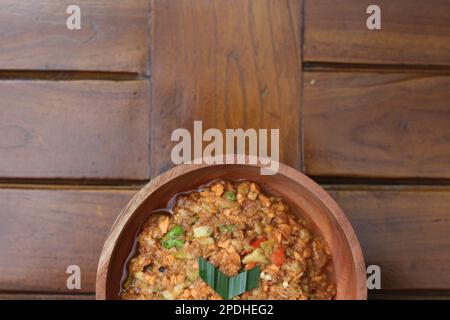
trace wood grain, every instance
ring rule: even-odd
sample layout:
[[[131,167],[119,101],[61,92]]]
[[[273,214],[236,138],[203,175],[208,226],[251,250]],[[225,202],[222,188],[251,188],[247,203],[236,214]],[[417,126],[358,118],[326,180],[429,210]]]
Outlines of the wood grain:
[[[326,62],[362,63],[441,65],[450,66],[450,2],[446,0],[423,1],[419,0],[399,0],[395,1],[381,0],[375,2],[367,0],[346,0],[340,1],[338,6],[334,0],[315,1],[311,0],[305,0],[304,55],[304,61]],[[366,21],[369,16],[366,12],[367,6],[377,4],[381,9],[381,30],[369,30],[366,26]]]
[[[79,264],[82,269],[82,292],[94,292],[96,266],[102,245],[115,218],[134,192],[121,190],[96,191],[92,190],[34,190],[0,189],[1,220],[0,236],[0,290],[51,292],[66,292],[65,285],[66,278],[65,269],[68,264]],[[366,187],[328,186],[329,190],[346,213],[357,233],[367,264],[379,264],[382,269],[382,288],[387,290],[416,289],[450,289],[450,258],[445,253],[450,250],[449,228],[450,190],[446,187]]]
[[[369,300],[450,300],[450,291],[437,291],[439,290],[425,291],[421,290],[417,291],[410,291],[412,290],[404,291],[396,291],[374,290],[370,290],[369,293]]]
[[[81,10],[81,30],[69,30],[66,26],[66,21],[69,16],[66,12],[67,6],[78,3],[70,0],[44,0],[38,1],[16,0],[1,0],[0,5],[0,20],[2,24],[0,31],[0,38],[2,42],[0,48],[0,69],[33,70],[84,70],[148,73],[148,48],[149,0],[118,1],[102,0],[84,0],[78,4]]]
[[[346,214],[355,229],[365,257],[366,265],[379,265],[382,273],[381,286],[384,290],[415,289],[450,289],[450,238],[449,234],[450,226],[450,187],[394,187],[384,186],[365,188],[360,186],[352,187],[327,187]]]
[[[320,176],[333,176],[391,178],[450,178],[450,77],[433,75],[402,73],[397,74],[344,72],[340,73],[318,72],[309,72],[304,74],[304,161],[306,174]]]
[[[227,128],[255,128],[280,129],[280,159],[293,167],[300,167],[300,87],[301,76],[300,53],[300,22],[301,0],[279,1],[270,0],[252,1],[166,0],[152,0],[152,43],[151,47],[152,75],[152,175],[156,175],[171,167],[170,152],[174,144],[170,140],[172,130],[179,128],[192,129],[194,120],[203,120],[203,129],[216,128],[223,130]]]
[[[45,294],[23,293],[14,293],[4,294],[0,293],[0,300],[94,300],[95,296],[92,294]]]
[[[75,178],[146,180],[149,175],[149,152],[148,148],[149,130],[148,83],[144,81],[126,81],[120,82],[98,81],[0,81],[0,154],[0,178]]]
[[[134,191],[116,190],[103,191],[89,190],[38,190],[16,189],[0,189],[0,215],[1,219],[0,230],[0,291],[32,291],[44,293],[71,292],[71,293],[94,292],[96,267],[102,246],[109,230],[118,214],[134,193]],[[66,287],[67,274],[65,269],[70,265],[78,265],[81,269],[81,290],[70,291]]]

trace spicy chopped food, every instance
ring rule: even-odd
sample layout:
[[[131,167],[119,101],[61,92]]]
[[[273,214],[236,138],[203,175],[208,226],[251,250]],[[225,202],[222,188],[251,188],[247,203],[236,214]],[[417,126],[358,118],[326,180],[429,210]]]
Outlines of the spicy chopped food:
[[[336,293],[336,288],[333,280],[331,256],[327,245],[321,236],[314,232],[312,226],[309,222],[294,215],[280,197],[271,196],[263,193],[258,185],[249,181],[232,182],[228,181],[215,181],[197,190],[177,196],[171,215],[151,214],[144,224],[137,238],[137,248],[135,254],[128,263],[126,280],[122,286],[121,299],[221,299],[221,297],[199,277],[199,257],[203,258],[216,267],[224,274],[231,277],[259,265],[260,273],[260,281],[257,287],[233,298],[236,299],[302,299],[332,299]]]

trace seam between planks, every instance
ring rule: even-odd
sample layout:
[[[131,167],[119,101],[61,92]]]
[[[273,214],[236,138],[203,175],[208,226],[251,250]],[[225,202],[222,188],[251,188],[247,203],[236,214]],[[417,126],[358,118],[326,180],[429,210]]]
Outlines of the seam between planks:
[[[147,38],[148,47],[147,54],[147,72],[149,76],[147,80],[148,90],[148,106],[147,104],[149,114],[148,117],[148,124],[149,128],[148,137],[148,169],[147,176],[152,178],[152,163],[151,159],[152,151],[152,130],[153,132],[152,123],[153,116],[152,113],[152,53],[152,26],[153,18],[152,20],[153,8],[153,1],[149,0],[148,13]]]
[[[0,80],[36,80],[59,81],[69,81],[88,80],[121,81],[149,80],[149,76],[140,75],[136,73],[126,72],[114,72],[92,71],[82,71],[60,70],[0,70]]]
[[[0,189],[10,189],[33,190],[61,190],[84,191],[110,191],[114,190],[121,191],[137,191],[141,189],[145,184],[123,185],[125,184],[113,185],[85,185],[75,184],[71,185],[57,184],[49,184],[17,183],[0,183]]]
[[[384,73],[426,73],[440,75],[450,75],[450,66],[430,65],[420,65],[398,64],[373,64],[351,63],[337,63],[305,61],[303,63],[303,72],[354,72],[371,73],[375,72]]]
[[[302,172],[306,172],[305,158],[304,135],[304,111],[303,113],[304,107],[304,90],[305,92],[304,79],[305,66],[304,55],[304,47],[305,25],[305,1],[307,0],[302,0],[301,7],[301,14],[300,12],[301,17],[300,28],[301,28],[300,33],[300,63],[301,73],[300,71],[301,76],[300,81],[301,81],[300,86],[300,126],[300,145],[301,143],[300,150],[300,169]]]

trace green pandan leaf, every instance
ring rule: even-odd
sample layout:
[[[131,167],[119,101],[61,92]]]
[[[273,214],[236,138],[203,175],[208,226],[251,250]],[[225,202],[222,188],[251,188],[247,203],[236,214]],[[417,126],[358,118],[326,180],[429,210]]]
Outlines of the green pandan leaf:
[[[230,277],[224,274],[217,268],[202,257],[199,257],[199,276],[215,291],[224,299],[227,300],[231,299],[236,296],[240,295],[247,291],[253,290],[259,286],[260,271],[260,267],[258,266],[250,270],[244,271],[234,276]]]

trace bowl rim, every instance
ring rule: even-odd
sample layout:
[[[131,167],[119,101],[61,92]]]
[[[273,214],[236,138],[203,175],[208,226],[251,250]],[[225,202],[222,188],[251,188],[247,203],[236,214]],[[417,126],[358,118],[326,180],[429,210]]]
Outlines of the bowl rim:
[[[174,179],[182,175],[208,167],[223,166],[232,166],[236,164],[219,164],[210,162],[211,163],[193,164],[182,164],[168,170],[150,181],[134,195],[128,203],[122,210],[114,222],[104,243],[99,259],[96,276],[96,300],[106,300],[106,289],[110,260],[120,235],[127,222],[134,213],[150,195],[163,185]],[[365,262],[359,241],[351,224],[343,211],[331,195],[309,177],[301,172],[285,164],[279,162],[279,169],[277,173],[288,177],[300,183],[317,197],[337,221],[347,241],[353,260],[353,264],[355,268],[356,280],[356,300],[367,300],[367,283]],[[260,161],[261,157],[251,157],[247,156],[244,163],[237,164],[241,166],[250,166],[262,168]]]

